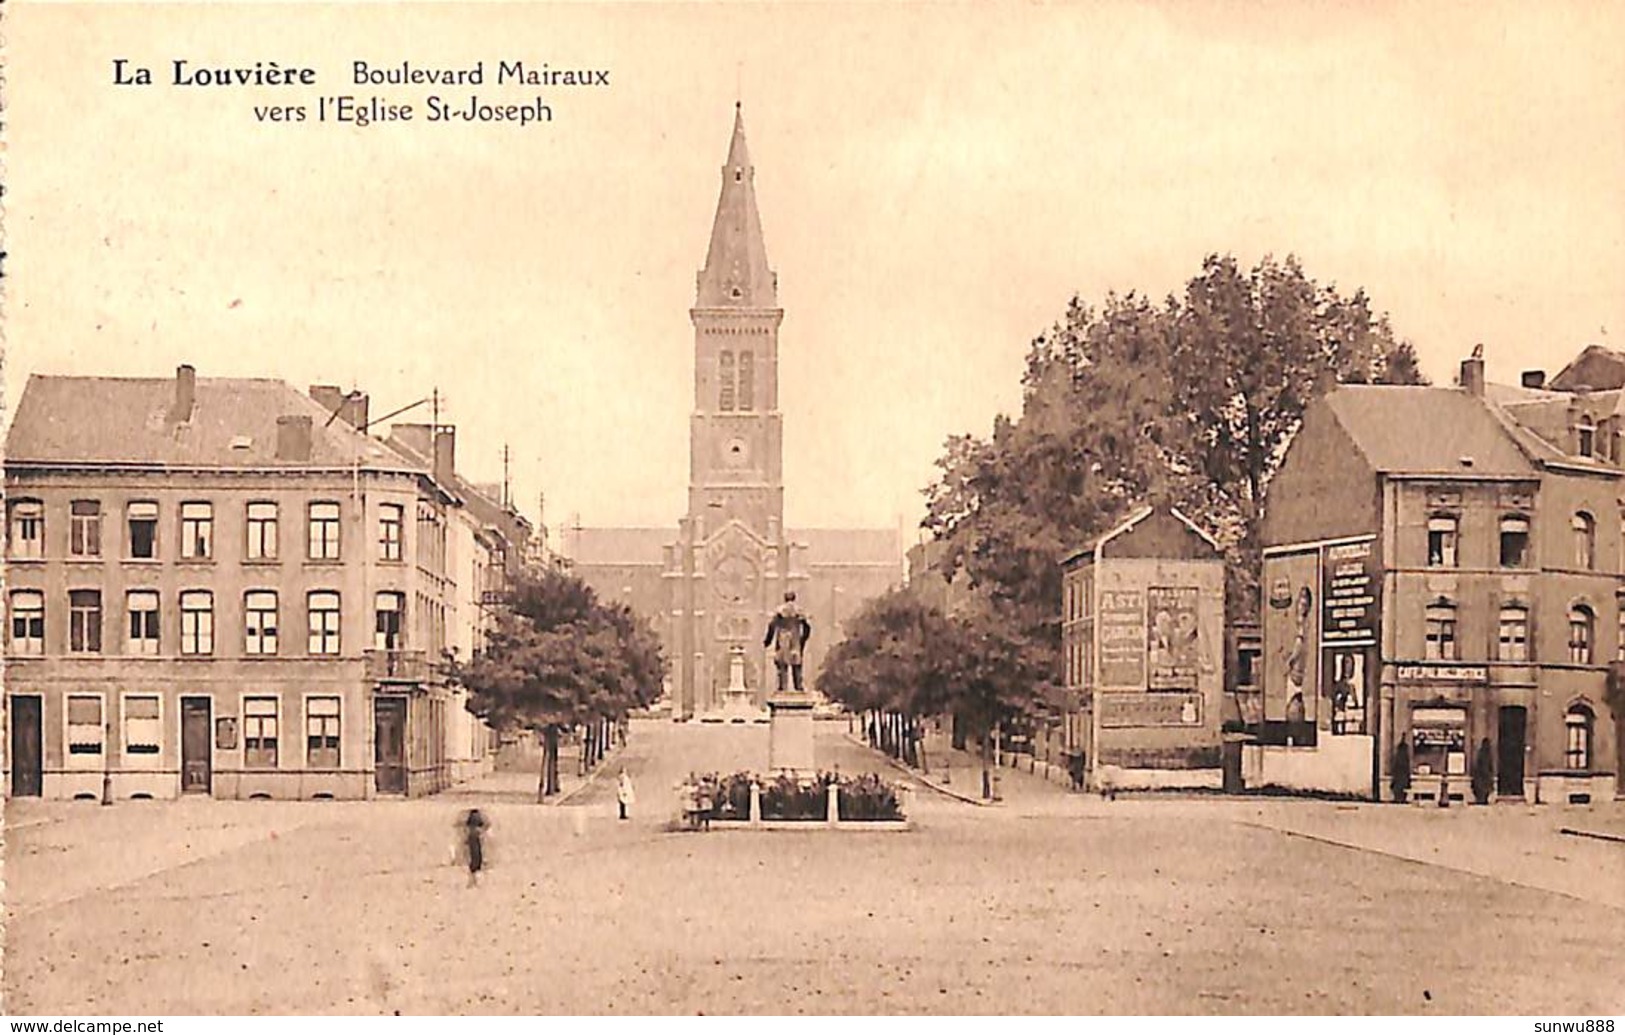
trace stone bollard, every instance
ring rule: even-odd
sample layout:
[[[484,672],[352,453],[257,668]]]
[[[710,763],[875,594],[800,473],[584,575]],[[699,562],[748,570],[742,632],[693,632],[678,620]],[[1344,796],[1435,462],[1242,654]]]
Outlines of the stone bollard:
[[[753,782],[750,787],[749,812],[749,823],[754,826],[760,825],[762,821],[761,794],[759,784]]]
[[[827,786],[827,823],[831,826],[839,825],[839,792],[837,784],[832,783]]]

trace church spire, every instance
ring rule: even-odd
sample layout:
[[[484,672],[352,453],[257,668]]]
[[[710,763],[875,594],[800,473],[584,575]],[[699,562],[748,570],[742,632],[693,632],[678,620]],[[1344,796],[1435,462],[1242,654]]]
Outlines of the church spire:
[[[722,185],[705,264],[697,279],[697,308],[730,307],[766,309],[776,308],[776,277],[768,263],[753,183],[754,173],[746,142],[741,105],[736,101],[736,114],[726,163],[722,170]]]

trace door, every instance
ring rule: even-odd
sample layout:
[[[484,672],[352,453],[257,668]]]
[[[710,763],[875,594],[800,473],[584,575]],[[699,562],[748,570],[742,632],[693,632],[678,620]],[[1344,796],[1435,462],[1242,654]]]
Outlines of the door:
[[[206,697],[182,697],[181,702],[181,766],[182,774],[181,789],[183,794],[212,794],[211,699]]]
[[[10,697],[11,711],[11,794],[18,797],[41,797],[43,784],[42,729],[42,697],[33,695],[19,695]]]
[[[406,748],[405,737],[407,702],[403,696],[375,697],[375,763],[377,792],[381,794],[405,794],[407,790]]]
[[[1523,798],[1524,763],[1526,728],[1526,708],[1519,706],[1502,706],[1499,710],[1498,760],[1497,773],[1497,794],[1503,797]]]

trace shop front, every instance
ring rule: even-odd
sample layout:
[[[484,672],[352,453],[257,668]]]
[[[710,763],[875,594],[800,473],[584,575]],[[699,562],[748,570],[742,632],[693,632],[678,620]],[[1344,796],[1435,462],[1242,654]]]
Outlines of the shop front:
[[[1473,713],[1474,700],[1487,701],[1489,693],[1487,665],[1399,665],[1397,671],[1403,728],[1396,731],[1408,754],[1411,800],[1419,802],[1465,802],[1471,800],[1471,772],[1474,744],[1493,735],[1488,731],[1479,729]]]

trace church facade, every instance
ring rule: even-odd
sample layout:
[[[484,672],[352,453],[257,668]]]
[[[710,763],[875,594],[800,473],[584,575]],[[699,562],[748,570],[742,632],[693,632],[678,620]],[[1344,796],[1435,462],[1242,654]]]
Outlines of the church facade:
[[[690,465],[687,510],[675,528],[575,528],[564,531],[564,552],[574,570],[606,600],[630,603],[661,635],[670,665],[670,690],[676,717],[695,718],[719,711],[731,675],[742,671],[744,684],[758,706],[776,689],[776,674],[761,643],[770,615],[792,590],[814,628],[806,660],[809,683],[846,622],[867,601],[903,580],[901,529],[787,529],[784,520],[783,416],[779,408],[779,332],[784,313],[777,300],[777,276],[768,263],[741,113],[737,110],[709,245],[690,314],[695,334],[694,406],[690,419]]]

